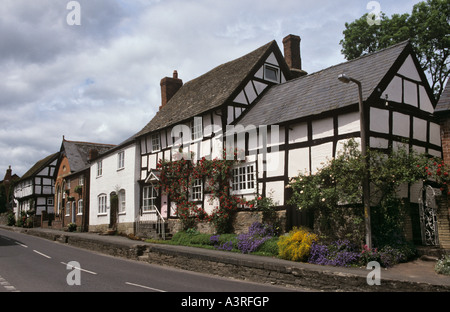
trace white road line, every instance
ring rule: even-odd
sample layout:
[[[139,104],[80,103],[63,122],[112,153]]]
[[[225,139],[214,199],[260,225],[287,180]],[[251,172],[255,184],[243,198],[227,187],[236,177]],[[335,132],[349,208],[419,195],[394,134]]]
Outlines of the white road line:
[[[25,248],[28,248],[28,246],[17,242],[15,242],[16,244],[21,246]]]
[[[4,287],[7,290],[11,292],[19,292],[19,290],[17,290],[14,286],[10,285],[10,283],[0,276],[0,285]]]
[[[36,250],[34,250],[32,251],[40,255],[49,259],[51,259],[51,257],[40,252]]]
[[[81,271],[92,274],[93,275],[97,275],[97,273],[95,272],[90,271],[83,269],[79,267],[72,267],[70,264],[69,266],[73,268],[78,269]],[[67,266],[68,264],[63,262],[59,262],[62,264]]]
[[[146,289],[153,290],[159,292],[166,292],[166,291],[154,288],[152,288],[150,287],[137,284],[128,282],[125,282],[125,284],[133,286],[140,287]]]

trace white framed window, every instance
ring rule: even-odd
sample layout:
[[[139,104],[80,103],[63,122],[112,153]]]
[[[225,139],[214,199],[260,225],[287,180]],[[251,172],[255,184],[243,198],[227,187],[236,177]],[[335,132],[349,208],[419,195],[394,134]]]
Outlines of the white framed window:
[[[65,217],[66,216],[70,216],[71,202],[67,202],[66,205]]]
[[[97,164],[97,177],[103,176],[102,175],[102,161],[98,161]]]
[[[233,193],[254,193],[256,190],[256,174],[255,163],[248,164],[244,164],[233,167],[233,172],[232,189]]]
[[[98,197],[98,213],[101,214],[106,214],[107,212],[107,195],[105,194],[100,194]]]
[[[84,184],[84,177],[82,174],[79,178],[78,186],[79,184],[79,186],[83,186]]]
[[[121,189],[118,194],[119,208],[119,213],[124,213],[126,210],[126,195],[125,190]]]
[[[279,82],[279,69],[275,67],[269,65],[265,65],[264,68],[264,77],[267,81],[268,80],[276,82]]]
[[[159,151],[160,149],[160,138],[159,133],[154,133],[156,134],[152,134],[151,138],[152,146],[152,151]]]
[[[47,205],[49,206],[53,206],[54,204],[54,199],[52,198],[47,198]]]
[[[117,169],[120,170],[118,169],[123,169],[124,167],[125,154],[123,150],[122,152],[119,152],[117,156],[118,158],[118,164]]]
[[[190,126],[191,132],[191,137],[192,141],[198,140],[203,138],[202,123],[202,117],[194,117],[194,118],[191,122]]]
[[[158,192],[154,186],[150,185],[151,186],[144,186],[143,191],[143,212],[148,212],[156,210],[156,200],[158,196]]]
[[[190,201],[201,201],[203,198],[203,183],[202,179],[194,179],[191,186],[189,194],[190,196]]]
[[[77,213],[78,215],[82,215],[83,213],[83,200],[81,199],[79,200],[78,201],[78,208]]]

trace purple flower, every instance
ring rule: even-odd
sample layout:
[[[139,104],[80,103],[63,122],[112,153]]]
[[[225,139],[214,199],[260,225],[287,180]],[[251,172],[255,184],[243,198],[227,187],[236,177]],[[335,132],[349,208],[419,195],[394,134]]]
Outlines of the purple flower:
[[[242,253],[250,253],[256,251],[260,245],[262,245],[264,242],[272,237],[274,233],[273,227],[258,222],[254,222],[249,228],[248,233],[240,234],[237,239],[238,240],[237,247]]]

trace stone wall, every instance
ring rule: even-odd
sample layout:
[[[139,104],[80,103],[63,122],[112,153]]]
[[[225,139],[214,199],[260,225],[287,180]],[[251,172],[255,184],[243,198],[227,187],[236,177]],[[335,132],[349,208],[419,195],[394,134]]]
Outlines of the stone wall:
[[[262,222],[262,213],[254,211],[240,211],[236,213],[236,216],[233,222],[234,233],[239,234],[246,233],[251,225],[255,222]],[[210,234],[215,234],[215,228],[213,222],[197,222],[196,226],[196,230],[201,233]],[[182,230],[181,223],[179,219],[168,219],[168,226],[170,233],[174,234]],[[281,231],[284,232],[285,227],[286,223],[286,210],[279,210],[277,214],[278,221],[281,227]]]
[[[7,225],[8,221],[8,214],[6,213],[2,213],[4,214],[0,214],[0,225]]]
[[[439,243],[439,247],[450,251],[450,198],[447,198],[447,196],[442,196],[441,198],[437,198],[438,207],[437,212],[438,229]]]

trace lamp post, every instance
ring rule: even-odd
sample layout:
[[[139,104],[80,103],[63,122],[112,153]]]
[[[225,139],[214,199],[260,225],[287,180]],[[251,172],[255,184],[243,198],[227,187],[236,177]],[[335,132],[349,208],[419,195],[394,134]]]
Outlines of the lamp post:
[[[372,247],[371,223],[370,218],[370,193],[368,171],[367,146],[367,138],[365,128],[366,123],[365,118],[365,112],[363,102],[362,91],[362,87],[361,82],[355,79],[344,74],[339,74],[338,79],[342,82],[347,83],[352,82],[358,85],[358,89],[359,101],[360,123],[361,149],[361,153],[364,161],[363,184],[362,183],[363,191],[363,197],[364,215],[366,235],[366,244],[369,249],[373,248]]]

